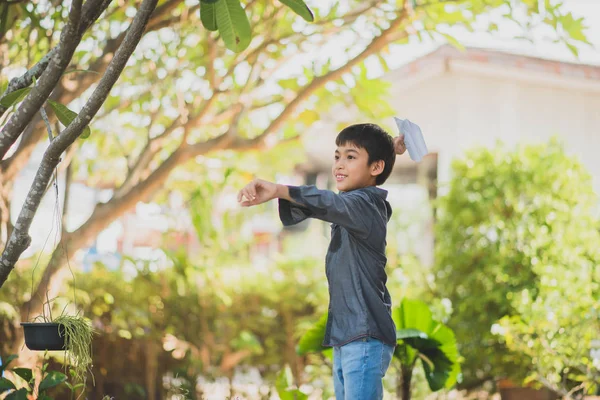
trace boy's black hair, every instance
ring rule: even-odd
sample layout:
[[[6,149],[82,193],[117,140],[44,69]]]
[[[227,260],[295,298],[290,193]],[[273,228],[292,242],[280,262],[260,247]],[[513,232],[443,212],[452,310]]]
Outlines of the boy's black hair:
[[[385,164],[383,172],[376,177],[376,185],[381,185],[387,180],[391,173],[395,162],[396,156],[394,146],[393,139],[386,131],[376,124],[366,123],[352,125],[342,130],[338,135],[336,139],[336,145],[339,146],[350,143],[359,148],[364,148],[369,155],[368,166],[377,161],[383,160]]]

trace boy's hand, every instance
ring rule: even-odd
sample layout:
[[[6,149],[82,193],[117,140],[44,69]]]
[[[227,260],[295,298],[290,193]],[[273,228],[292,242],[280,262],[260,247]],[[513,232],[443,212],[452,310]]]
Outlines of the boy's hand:
[[[401,134],[400,135],[394,138],[393,140],[395,153],[398,155],[402,155],[406,150],[406,146],[404,140],[404,136],[405,135]]]
[[[255,206],[271,200],[277,197],[277,189],[278,185],[274,183],[258,179],[255,179],[244,187],[238,194],[238,202],[244,207]]]

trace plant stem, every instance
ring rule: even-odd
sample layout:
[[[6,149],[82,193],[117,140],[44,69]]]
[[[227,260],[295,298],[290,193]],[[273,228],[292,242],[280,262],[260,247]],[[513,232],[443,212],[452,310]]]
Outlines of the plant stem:
[[[412,376],[414,364],[410,366],[402,366],[401,372],[402,380],[402,390],[401,395],[402,400],[411,400],[411,386]]]

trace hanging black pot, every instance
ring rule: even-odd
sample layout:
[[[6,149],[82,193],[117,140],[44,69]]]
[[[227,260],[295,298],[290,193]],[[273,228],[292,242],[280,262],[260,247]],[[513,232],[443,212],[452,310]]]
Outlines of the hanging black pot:
[[[25,343],[30,350],[41,351],[49,350],[50,351],[54,351],[65,350],[65,330],[63,325],[56,323],[21,323],[24,329]]]

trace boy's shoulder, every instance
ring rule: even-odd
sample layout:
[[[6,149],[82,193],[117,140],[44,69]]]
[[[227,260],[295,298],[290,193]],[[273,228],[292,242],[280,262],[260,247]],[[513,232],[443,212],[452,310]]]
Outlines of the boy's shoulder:
[[[369,186],[353,190],[350,192],[346,192],[359,196],[366,198],[370,198],[373,196],[385,200],[387,199],[388,191],[384,189],[380,188],[376,186]]]
[[[391,206],[387,200],[388,192],[387,190],[374,186],[369,186],[346,192],[346,195],[356,196],[357,198],[361,198],[375,212],[389,219],[392,213],[392,209]]]

